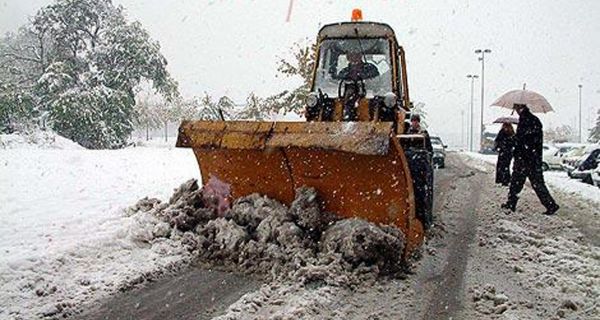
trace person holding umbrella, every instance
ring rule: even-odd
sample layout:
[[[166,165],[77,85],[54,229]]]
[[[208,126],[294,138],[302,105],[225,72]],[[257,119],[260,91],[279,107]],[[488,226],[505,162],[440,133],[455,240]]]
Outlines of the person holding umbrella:
[[[504,122],[498,134],[495,139],[495,143],[494,148],[498,153],[496,169],[496,178],[495,182],[504,186],[509,186],[511,177],[510,172],[510,164],[513,157],[514,139],[515,132],[511,123],[507,122]]]
[[[530,180],[532,187],[539,199],[546,209],[544,214],[549,215],[555,214],[559,208],[545,185],[542,167],[543,134],[541,121],[531,112],[530,108],[537,112],[543,112],[552,111],[551,107],[544,97],[534,92],[522,89],[509,92],[498,99],[493,105],[505,107],[512,103],[512,109],[518,113],[519,117],[519,124],[515,136],[513,174],[511,180],[509,189],[508,200],[500,207],[515,212],[518,199],[518,195],[521,191],[527,178]]]

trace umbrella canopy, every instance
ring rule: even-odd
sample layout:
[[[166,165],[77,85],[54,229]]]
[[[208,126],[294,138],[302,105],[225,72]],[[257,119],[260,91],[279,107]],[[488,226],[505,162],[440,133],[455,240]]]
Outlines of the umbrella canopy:
[[[499,117],[492,123],[505,123],[518,124],[519,120],[518,118],[512,117]]]
[[[528,90],[514,90],[508,92],[504,94],[493,103],[492,102],[492,106],[497,106],[513,110],[515,104],[522,104],[527,106],[531,112],[538,113],[544,113],[553,111],[553,109],[549,102],[541,95],[535,92]]]

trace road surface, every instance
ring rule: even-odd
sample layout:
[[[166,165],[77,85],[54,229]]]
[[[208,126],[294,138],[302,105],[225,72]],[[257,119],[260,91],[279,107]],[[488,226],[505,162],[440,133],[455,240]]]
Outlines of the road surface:
[[[553,192],[562,208],[557,215],[549,217],[541,215],[543,208],[529,186],[523,191],[517,212],[506,215],[499,207],[506,197],[507,189],[494,185],[492,165],[468,167],[465,156],[450,153],[447,158],[447,168],[435,171],[435,224],[419,257],[405,279],[385,279],[351,288],[328,286],[316,288],[302,287],[292,283],[264,284],[260,291],[261,282],[246,276],[195,268],[175,277],[167,278],[112,298],[93,311],[87,319],[207,319],[221,314],[221,319],[324,319],[540,319],[599,319],[600,288],[596,285],[600,275],[599,208],[595,205],[569,195]],[[243,300],[237,299],[248,292]]]

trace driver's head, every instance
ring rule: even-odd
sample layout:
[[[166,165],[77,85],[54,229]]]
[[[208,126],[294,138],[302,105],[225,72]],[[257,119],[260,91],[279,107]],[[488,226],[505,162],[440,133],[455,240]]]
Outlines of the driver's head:
[[[358,52],[348,52],[347,56],[348,60],[351,64],[356,64],[361,62],[362,55]]]

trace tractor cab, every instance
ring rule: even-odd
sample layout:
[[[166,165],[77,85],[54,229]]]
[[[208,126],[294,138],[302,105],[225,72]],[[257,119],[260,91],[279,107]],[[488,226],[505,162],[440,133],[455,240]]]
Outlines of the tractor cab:
[[[319,90],[331,97],[341,97],[356,86],[358,93],[369,99],[391,93],[393,89],[392,82],[392,64],[390,54],[390,45],[388,40],[383,38],[376,39],[327,39],[322,42],[320,48],[320,57],[317,67],[313,90]]]
[[[405,71],[403,50],[398,44],[394,33],[389,25],[381,23],[355,21],[326,25],[320,30],[317,40],[318,48],[311,89],[307,102],[306,116],[308,121],[381,121],[398,123],[398,116],[409,110],[409,102]]]

